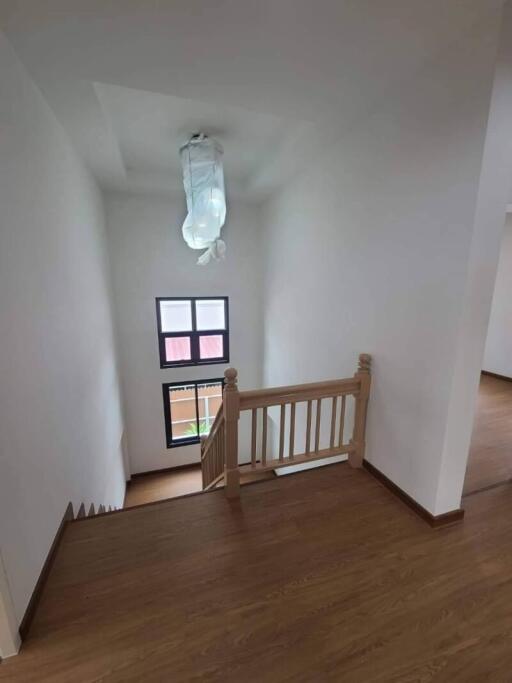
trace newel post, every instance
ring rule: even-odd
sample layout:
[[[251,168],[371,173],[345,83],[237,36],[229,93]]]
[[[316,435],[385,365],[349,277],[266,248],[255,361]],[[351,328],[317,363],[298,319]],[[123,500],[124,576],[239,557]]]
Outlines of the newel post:
[[[359,359],[358,369],[354,376],[360,383],[360,389],[355,401],[355,411],[354,418],[353,437],[350,444],[354,446],[354,451],[349,454],[349,462],[352,467],[361,467],[363,462],[365,451],[365,435],[367,408],[369,397],[371,381],[371,356],[368,354],[360,354]]]
[[[240,481],[240,476],[238,466],[238,424],[240,413],[240,399],[237,384],[237,370],[233,368],[229,368],[224,372],[225,380],[223,400],[223,404],[225,427],[225,493],[228,498],[232,498],[239,497]]]

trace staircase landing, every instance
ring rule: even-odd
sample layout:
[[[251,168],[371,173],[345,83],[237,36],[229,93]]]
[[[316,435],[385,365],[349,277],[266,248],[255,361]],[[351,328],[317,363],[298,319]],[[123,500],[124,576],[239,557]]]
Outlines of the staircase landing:
[[[512,661],[510,634],[512,503],[511,488],[502,487],[467,498],[465,523],[434,532],[367,473],[339,464],[244,487],[240,500],[228,502],[222,490],[148,506],[69,524],[29,636],[20,655],[0,664],[0,681],[68,683],[213,680],[224,681],[335,681],[354,682],[422,680],[450,681],[487,680],[490,671],[496,680],[509,680]]]
[[[147,473],[143,475],[136,476],[128,483],[125,500],[124,507],[128,508],[147,503],[165,500],[188,494],[202,492],[202,476],[200,464],[188,468],[178,469],[163,472]],[[241,476],[240,485],[250,484],[265,479],[273,479],[276,475],[272,472],[250,472]],[[219,488],[223,486],[223,482],[219,482]]]

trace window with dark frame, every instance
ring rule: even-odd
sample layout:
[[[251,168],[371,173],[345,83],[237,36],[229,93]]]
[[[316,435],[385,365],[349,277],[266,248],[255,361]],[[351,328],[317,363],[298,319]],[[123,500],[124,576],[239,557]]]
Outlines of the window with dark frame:
[[[222,403],[223,379],[213,379],[211,380],[195,380],[187,382],[167,383],[162,385],[167,444],[168,448],[200,443],[200,436],[209,434],[217,413]]]
[[[229,362],[229,322],[228,297],[194,297],[180,298],[158,297],[156,302],[160,363],[160,368],[192,366]]]

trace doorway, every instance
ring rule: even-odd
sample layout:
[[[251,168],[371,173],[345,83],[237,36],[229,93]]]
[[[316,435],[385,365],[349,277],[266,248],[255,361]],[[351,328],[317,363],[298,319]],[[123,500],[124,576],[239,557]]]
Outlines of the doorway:
[[[512,286],[512,213],[507,213],[490,316],[476,411],[463,491],[463,496],[512,482]]]

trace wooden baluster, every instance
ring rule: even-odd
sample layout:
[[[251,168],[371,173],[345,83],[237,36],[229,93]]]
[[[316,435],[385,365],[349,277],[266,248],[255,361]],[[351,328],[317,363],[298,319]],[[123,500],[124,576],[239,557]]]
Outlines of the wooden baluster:
[[[221,442],[221,455],[220,460],[219,473],[222,473],[225,469],[225,456],[226,452],[225,443],[225,433],[222,429],[220,438]]]
[[[339,445],[340,449],[343,446],[344,434],[345,417],[346,407],[346,396],[343,394],[342,399],[340,416],[339,439]]]
[[[296,404],[292,402],[291,406],[290,421],[290,426],[289,449],[289,459],[293,460],[294,456],[294,446],[295,424],[295,418]]]
[[[224,430],[219,431],[219,473],[224,472],[224,464],[226,461],[226,452],[224,448]]]
[[[286,404],[282,404],[280,408],[280,426],[279,449],[279,461],[283,461],[284,457],[284,442],[285,422],[286,408]]]
[[[335,437],[336,420],[337,414],[336,416],[337,410],[337,396],[334,396],[332,399],[331,425],[330,442],[330,450],[334,449]]]
[[[217,456],[217,449],[216,440],[214,439],[211,444],[208,456],[209,483],[211,483],[215,476],[215,460]]]
[[[215,476],[214,468],[215,460],[217,453],[217,447],[216,440],[214,440],[211,445],[211,447],[208,458],[209,482],[210,483],[212,482]]]
[[[315,439],[315,453],[318,453],[319,449],[320,434],[321,414],[321,407],[322,399],[318,399],[316,407],[316,416]]]
[[[217,435],[218,447],[218,452],[216,466],[216,470],[215,474],[217,478],[223,471],[224,467],[223,456],[223,430],[219,430]]]
[[[214,464],[214,477],[216,478],[223,471],[222,452],[222,439],[221,441],[222,430],[216,433],[215,439],[217,448],[216,449],[216,456]]]
[[[263,407],[263,419],[262,442],[262,456],[261,461],[263,467],[266,466],[267,444],[267,411],[268,411],[267,407]]]
[[[311,426],[312,402],[310,399],[307,404],[307,416],[306,435],[305,454],[308,455],[310,454],[310,448]]]
[[[228,498],[240,497],[240,474],[238,464],[238,425],[240,413],[240,399],[237,384],[237,371],[232,368],[228,368],[225,372],[225,384],[223,398],[223,403],[225,426],[225,493]]]
[[[353,433],[353,437],[350,442],[354,449],[349,455],[349,461],[352,467],[361,467],[364,459],[365,447],[365,433],[367,409],[371,380],[371,356],[368,354],[360,354],[359,359],[358,372],[353,376],[358,379],[360,383],[360,389],[356,396]]]
[[[207,485],[206,480],[206,470],[205,472],[206,464],[204,460],[203,460],[205,444],[207,436],[201,436],[200,439],[201,466],[202,480],[202,486],[203,490]]]
[[[257,409],[252,409],[252,427],[251,450],[251,463],[252,467],[256,467],[256,452],[257,430]]]

